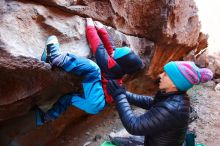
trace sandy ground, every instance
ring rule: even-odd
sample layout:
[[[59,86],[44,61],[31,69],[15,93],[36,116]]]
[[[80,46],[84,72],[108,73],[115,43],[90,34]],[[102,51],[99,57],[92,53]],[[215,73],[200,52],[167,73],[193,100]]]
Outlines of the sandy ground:
[[[123,128],[122,124],[116,111],[117,110],[107,109],[109,110],[108,114],[97,117],[97,116],[93,118],[93,116],[89,117],[84,121],[76,126],[68,127],[61,136],[54,143],[49,145],[58,146],[99,146],[103,141],[108,140],[109,140],[109,136],[110,132],[116,132]],[[114,108],[116,107],[111,107]]]
[[[190,128],[195,130],[197,135],[196,141],[199,143],[203,143],[207,146],[219,146],[220,144],[220,93],[216,93],[214,90],[214,83],[210,82],[201,86],[194,86],[193,90],[191,90],[188,92],[191,97],[192,105],[194,106],[198,113],[199,118],[194,122],[190,125]]]
[[[192,104],[194,106],[198,113],[199,118],[195,121],[189,126],[190,129],[195,130],[197,136],[196,141],[198,143],[202,143],[208,146],[219,146],[220,140],[220,94],[214,91],[214,85],[213,81],[203,85],[198,86],[194,86],[188,93],[191,98]],[[122,130],[123,128],[122,124],[116,111],[111,109],[110,108],[108,114],[99,118],[88,117],[88,119],[78,125],[74,127],[68,127],[62,135],[62,136],[57,139],[53,144],[55,146],[98,146],[104,141],[109,139],[109,134]],[[144,111],[141,111],[136,109],[137,114]],[[116,107],[111,107],[114,108]]]

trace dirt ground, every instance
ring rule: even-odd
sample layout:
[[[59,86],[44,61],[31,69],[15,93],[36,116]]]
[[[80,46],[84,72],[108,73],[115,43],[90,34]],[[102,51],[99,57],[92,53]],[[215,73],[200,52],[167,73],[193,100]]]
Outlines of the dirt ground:
[[[214,90],[214,86],[215,86],[213,82],[210,82],[203,85],[198,86],[194,86],[188,93],[191,98],[192,104],[197,111],[199,118],[195,121],[189,126],[190,129],[195,130],[197,136],[196,141],[198,143],[202,143],[206,146],[219,146],[220,140],[220,93],[216,93]],[[68,127],[63,133],[52,145],[57,146],[98,146],[106,140],[109,140],[110,133],[114,133],[123,129],[122,124],[117,113],[114,109],[114,106],[107,110],[109,110],[108,114],[99,117],[97,116],[91,116],[77,126]],[[137,114],[144,111],[136,110]]]
[[[220,144],[220,93],[215,92],[214,90],[214,86],[215,86],[213,82],[208,82],[210,83],[207,83],[202,86],[194,86],[193,89],[188,92],[191,98],[192,104],[194,106],[198,113],[199,118],[194,122],[190,125],[190,128],[195,130],[197,135],[196,141],[199,143],[203,143],[207,146],[219,146]]]

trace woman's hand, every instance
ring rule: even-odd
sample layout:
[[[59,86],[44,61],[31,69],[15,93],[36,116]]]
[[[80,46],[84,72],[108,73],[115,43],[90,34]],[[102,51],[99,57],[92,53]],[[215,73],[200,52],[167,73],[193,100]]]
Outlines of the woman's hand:
[[[116,100],[117,96],[123,94],[125,94],[125,88],[121,87],[117,82],[116,80],[109,80],[108,85],[107,83],[107,87],[108,93],[114,98],[112,99]]]

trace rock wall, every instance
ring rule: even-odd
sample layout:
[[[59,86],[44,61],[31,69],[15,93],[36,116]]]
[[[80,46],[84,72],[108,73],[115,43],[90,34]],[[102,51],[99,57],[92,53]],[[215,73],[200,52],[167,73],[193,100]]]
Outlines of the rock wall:
[[[214,73],[214,78],[216,79],[220,79],[220,53],[215,53],[215,55],[212,55],[208,56],[209,60],[209,67]]]
[[[134,51],[140,55],[145,65],[145,69],[132,76],[128,76],[124,79],[128,90],[138,93],[145,94],[154,91],[157,87],[155,80],[157,76],[163,69],[163,65],[170,60],[180,60],[194,49],[197,53],[202,50],[207,46],[207,36],[200,32],[200,23],[198,19],[196,6],[193,0],[142,0],[138,1],[122,0],[49,0],[45,1],[39,0],[15,0],[13,1],[5,0],[0,1],[0,101],[0,122],[5,123],[5,121],[25,115],[33,107],[37,105],[47,106],[52,104],[58,97],[69,92],[80,90],[80,79],[72,74],[65,73],[39,60],[42,52],[45,46],[45,41],[49,35],[56,35],[61,43],[62,52],[70,52],[77,55],[91,58],[90,51],[85,35],[85,18],[90,17],[97,21],[102,22],[106,27],[118,47],[125,43],[135,50]],[[58,131],[54,132],[55,137],[59,135],[62,131],[70,122],[71,118],[64,120]],[[5,138],[0,137],[0,143],[8,138],[7,142],[17,138],[17,141],[22,141],[16,133],[14,136]],[[43,145],[52,139],[41,136]],[[35,132],[34,128],[30,128],[28,131]],[[23,144],[26,142],[18,142],[17,144]],[[72,114],[81,113],[74,111]],[[23,122],[25,118],[20,118]],[[27,133],[25,138],[28,139]]]

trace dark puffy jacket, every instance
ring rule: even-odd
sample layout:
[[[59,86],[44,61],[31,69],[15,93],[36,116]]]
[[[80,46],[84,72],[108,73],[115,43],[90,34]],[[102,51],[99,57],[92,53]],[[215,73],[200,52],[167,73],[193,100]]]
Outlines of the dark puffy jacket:
[[[147,96],[138,95],[128,92],[125,94],[121,94],[116,97],[116,106],[120,116],[122,122],[127,131],[131,134],[136,135],[140,135],[145,136],[145,146],[182,146],[185,136],[188,124],[189,114],[189,110],[190,104],[189,99],[184,92],[160,93],[159,91],[154,98]],[[129,102],[130,104],[149,110],[143,114],[139,116],[135,116],[131,108]]]

